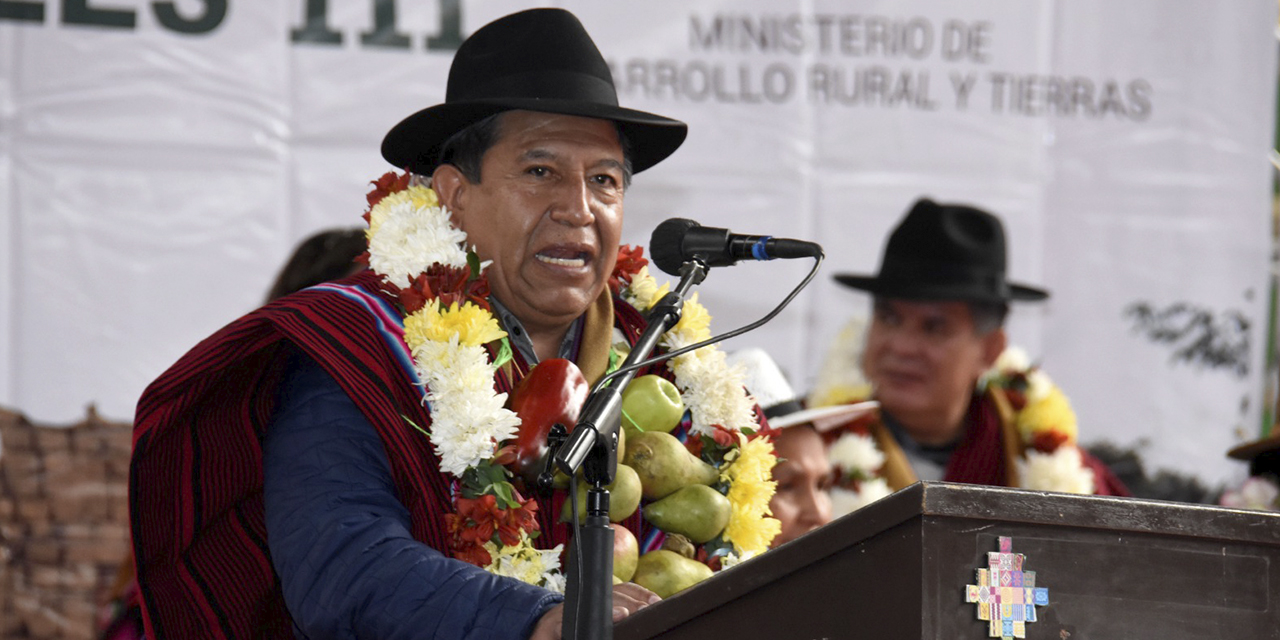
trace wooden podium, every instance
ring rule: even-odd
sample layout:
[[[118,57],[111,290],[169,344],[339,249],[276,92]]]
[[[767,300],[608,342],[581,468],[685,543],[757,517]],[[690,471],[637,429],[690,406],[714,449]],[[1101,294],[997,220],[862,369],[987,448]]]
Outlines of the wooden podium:
[[[977,604],[966,603],[966,585],[977,585],[977,568],[988,568],[989,553],[999,551],[999,537],[1011,538],[1013,554],[1024,554],[1022,570],[1035,571],[1035,586],[1047,590],[1048,604],[1035,607],[1036,621],[1025,624],[1025,637],[1035,640],[1248,639],[1280,638],[1280,514],[1124,498],[1104,498],[944,483],[921,482],[750,561],[727,570],[698,585],[617,624],[614,634],[618,640],[649,638],[754,638],[815,640],[846,638],[956,640],[989,638],[989,623],[977,619]]]

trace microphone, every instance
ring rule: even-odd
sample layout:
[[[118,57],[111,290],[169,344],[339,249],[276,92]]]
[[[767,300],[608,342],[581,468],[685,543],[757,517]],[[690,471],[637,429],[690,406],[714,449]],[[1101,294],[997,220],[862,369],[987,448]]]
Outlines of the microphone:
[[[824,254],[821,246],[813,242],[768,236],[755,236],[735,234],[724,228],[705,227],[692,220],[680,218],[671,218],[658,225],[651,236],[650,251],[652,260],[663,272],[679,277],[681,265],[697,257],[709,266],[730,266],[743,259],[766,260],[785,258],[819,257]]]

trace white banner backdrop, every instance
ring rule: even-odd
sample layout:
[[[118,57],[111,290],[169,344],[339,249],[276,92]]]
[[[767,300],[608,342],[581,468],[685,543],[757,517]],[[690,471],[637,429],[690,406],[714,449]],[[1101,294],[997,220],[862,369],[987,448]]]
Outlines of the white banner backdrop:
[[[816,282],[774,322],[731,343],[767,347],[803,389],[811,386],[831,339],[849,318],[867,313],[867,298],[833,285],[831,273],[875,271],[884,237],[914,199],[923,195],[981,205],[1004,217],[1011,241],[1011,277],[1052,290],[1047,304],[1018,307],[1010,320],[1013,340],[1035,356],[1073,399],[1085,440],[1141,446],[1149,465],[1197,474],[1214,483],[1241,471],[1223,455],[1232,444],[1256,436],[1263,397],[1270,241],[1270,150],[1276,86],[1276,3],[1266,0],[1219,3],[1159,0],[985,0],[963,3],[900,1],[655,0],[627,5],[582,1],[559,3],[579,15],[613,66],[623,104],[689,121],[691,137],[675,157],[638,177],[628,196],[626,242],[645,244],[655,224],[674,215],[741,232],[816,239],[829,256]],[[383,132],[411,111],[442,101],[451,51],[462,34],[527,4],[505,1],[290,0],[285,2],[0,0],[0,189],[1,225],[0,403],[45,421],[71,421],[93,403],[108,417],[128,419],[143,387],[194,343],[261,301],[272,278],[297,241],[322,227],[357,225],[369,181],[389,169],[376,152]],[[805,275],[806,264],[773,262],[715,270],[699,290],[723,330],[762,315]]]

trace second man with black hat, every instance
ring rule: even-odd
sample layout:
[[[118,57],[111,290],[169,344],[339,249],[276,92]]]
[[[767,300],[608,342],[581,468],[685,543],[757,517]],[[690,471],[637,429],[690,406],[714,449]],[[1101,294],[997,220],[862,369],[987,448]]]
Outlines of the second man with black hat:
[[[1007,281],[1004,227],[996,216],[974,207],[922,199],[916,202],[888,239],[878,275],[838,274],[837,282],[873,295],[873,311],[860,364],[882,409],[846,427],[851,441],[833,449],[836,465],[847,477],[860,476],[844,490],[887,484],[891,491],[923,479],[1104,494],[1127,494],[1109,470],[1075,446],[1075,419],[1065,398],[1043,374],[1025,367],[995,366],[1008,346],[1003,324],[1011,301],[1039,301],[1049,296],[1041,289]],[[877,461],[877,469],[863,469],[858,462],[840,460],[840,452],[875,451],[880,454],[856,456]],[[866,502],[855,497],[843,500],[838,489],[836,502],[855,505]]]

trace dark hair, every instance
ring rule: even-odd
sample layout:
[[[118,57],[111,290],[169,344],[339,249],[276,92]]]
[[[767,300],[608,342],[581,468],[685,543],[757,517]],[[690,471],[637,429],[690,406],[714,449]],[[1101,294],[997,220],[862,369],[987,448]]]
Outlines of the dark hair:
[[[1002,327],[1009,311],[1009,306],[1007,302],[1000,302],[964,300],[969,309],[974,329],[974,333],[979,336],[984,336]],[[873,310],[877,310],[888,300],[893,299],[889,296],[883,296],[877,295],[872,298]]]
[[[498,140],[500,136],[501,117],[504,112],[489,116],[453,134],[442,144],[438,159],[437,165],[452,164],[472,183],[481,183],[481,167],[484,155]],[[621,126],[615,123],[619,142],[623,155],[623,188],[629,187],[632,176],[632,147]]]
[[[991,302],[967,301],[970,310],[975,332],[979,336],[988,334],[1002,327],[1009,311],[1009,305],[1004,302]]]
[[[353,227],[322,230],[303,240],[297,247],[281,269],[269,291],[267,301],[271,301],[307,287],[344,277],[357,269],[354,259],[366,251],[367,245],[363,228]]]
[[[498,138],[499,117],[504,114],[498,113],[487,117],[453,134],[442,144],[437,165],[452,164],[472,183],[481,183],[481,167],[483,156],[496,142]]]

